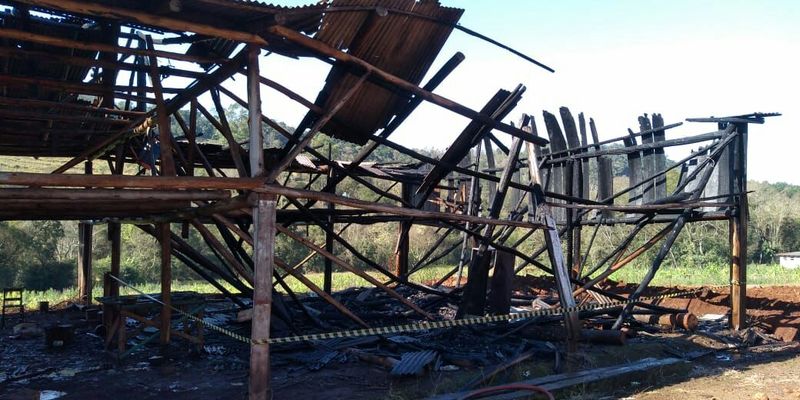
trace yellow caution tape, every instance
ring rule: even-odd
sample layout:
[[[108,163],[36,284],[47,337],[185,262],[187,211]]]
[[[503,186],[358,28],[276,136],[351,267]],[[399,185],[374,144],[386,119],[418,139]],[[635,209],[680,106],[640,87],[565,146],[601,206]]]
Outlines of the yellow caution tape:
[[[576,312],[613,308],[648,300],[655,300],[679,297],[696,293],[712,287],[705,287],[692,290],[653,296],[649,296],[598,304],[589,304],[563,308],[541,309],[517,313],[439,321],[429,321],[399,325],[311,334],[263,339],[253,339],[212,324],[176,308],[169,306],[173,310],[194,321],[201,323],[210,329],[228,336],[245,343],[257,345],[262,344],[282,344],[298,342],[339,338],[348,338],[402,333],[480,324],[496,322],[506,322],[515,320],[546,316],[556,316]],[[163,305],[161,301],[135,288],[117,277],[109,275],[114,279],[151,300]]]

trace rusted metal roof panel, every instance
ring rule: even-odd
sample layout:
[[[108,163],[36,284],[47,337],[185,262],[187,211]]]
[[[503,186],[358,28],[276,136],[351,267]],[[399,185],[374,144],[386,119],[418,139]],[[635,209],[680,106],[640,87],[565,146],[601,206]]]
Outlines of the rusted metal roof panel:
[[[415,84],[419,84],[449,36],[455,24],[463,13],[461,9],[442,7],[437,1],[423,0],[334,0],[331,4],[331,9],[364,9],[351,11],[326,13],[315,38],[372,64],[381,69]],[[408,102],[408,95],[367,81],[348,102],[322,130],[326,134],[363,145],[375,131],[385,126],[400,106]],[[338,101],[355,83],[358,79],[347,66],[336,64],[326,79],[326,84],[316,100],[316,104],[326,109]],[[421,18],[395,12],[391,10],[415,13],[426,17]],[[306,119],[314,119],[314,115],[309,114]],[[389,10],[386,14],[376,9]]]

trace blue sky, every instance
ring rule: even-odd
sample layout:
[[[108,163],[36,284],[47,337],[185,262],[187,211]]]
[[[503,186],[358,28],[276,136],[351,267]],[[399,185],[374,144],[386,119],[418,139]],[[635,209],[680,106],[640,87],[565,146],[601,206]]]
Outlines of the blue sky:
[[[660,112],[668,123],[682,121],[687,117],[735,115],[757,111],[784,113],[761,126],[750,127],[749,175],[751,179],[800,184],[800,175],[794,161],[800,141],[797,123],[800,87],[800,1],[555,1],[442,1],[443,5],[464,8],[461,24],[517,49],[554,68],[557,73],[551,74],[505,51],[455,30],[434,64],[432,72],[458,50],[467,58],[436,92],[478,110],[499,88],[512,89],[520,82],[529,89],[509,120],[516,120],[523,111],[535,116],[540,126],[542,109],[557,112],[559,106],[567,106],[576,114],[581,111],[595,119],[602,139],[618,136],[638,127],[636,117],[642,113]],[[437,106],[425,103],[392,138],[411,147],[446,148],[468,121]],[[311,60],[296,61],[272,55],[263,60],[262,73],[314,100],[328,69],[323,63]],[[273,92],[264,88],[265,114],[295,125],[305,110]],[[687,123],[667,133],[668,139],[715,130],[713,125]],[[667,154],[674,159],[689,153],[690,147],[671,149]],[[244,93],[238,82],[230,86]],[[304,2],[286,2],[293,6]]]

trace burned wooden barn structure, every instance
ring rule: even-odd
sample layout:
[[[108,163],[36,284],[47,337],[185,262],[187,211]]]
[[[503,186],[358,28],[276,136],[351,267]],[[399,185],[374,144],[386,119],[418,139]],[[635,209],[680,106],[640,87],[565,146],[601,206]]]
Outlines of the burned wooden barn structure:
[[[16,0],[0,2],[0,155],[69,158],[52,173],[0,172],[1,218],[80,220],[79,287],[83,301],[92,302],[91,234],[94,224],[107,224],[112,250],[111,273],[105,278],[104,302],[109,311],[107,346],[124,348],[125,328],[110,312],[126,313],[120,295],[120,224],[134,224],[160,241],[162,258],[158,317],[146,323],[160,329],[160,342],[199,337],[168,329],[179,304],[193,304],[191,299],[171,293],[171,262],[181,261],[243,308],[252,303],[250,398],[264,398],[269,389],[270,322],[273,316],[288,324],[311,316],[283,279],[293,277],[358,328],[376,328],[330,293],[333,269],[356,274],[405,308],[407,320],[442,320],[399,289],[406,288],[459,305],[457,318],[510,313],[511,278],[524,267],[536,267],[552,275],[569,341],[579,340],[583,314],[575,305],[617,301],[616,306],[599,310],[616,318],[616,330],[636,311],[674,312],[644,300],[639,300],[686,223],[708,220],[730,221],[732,325],[737,328],[745,325],[747,187],[746,160],[748,126],[774,114],[688,119],[704,134],[668,139],[669,130],[683,123],[666,124],[659,114],[639,116],[639,130],[601,141],[594,120],[564,108],[540,117],[515,109],[526,88],[500,89],[477,111],[435,93],[437,88],[466,57],[458,52],[436,70],[430,68],[454,28],[490,40],[457,24],[463,11],[428,0],[336,0],[295,9],[240,0]],[[391,135],[425,101],[470,120],[441,158],[433,158],[392,141]],[[313,57],[331,66],[323,87],[315,99],[305,98],[259,69],[259,59],[273,53],[295,58]],[[371,260],[341,235],[350,224],[380,223],[397,234],[397,245],[392,260]],[[652,248],[657,249],[645,278],[630,298],[601,289],[600,282]],[[302,264],[290,265],[274,247],[275,235],[285,235],[325,260],[325,279],[322,288],[303,275]],[[291,132],[270,117],[270,104],[261,104],[264,86],[309,109]],[[601,225],[628,225],[629,234],[614,250],[589,264],[587,254]],[[452,251],[461,252],[460,262],[435,285],[414,284],[408,277]],[[352,160],[335,161],[309,143],[321,133],[361,146]],[[245,144],[234,140],[222,102],[236,102],[248,110],[249,138]],[[414,225],[436,226],[439,237],[419,260],[409,260],[410,237]],[[380,145],[417,160],[413,164],[380,165],[365,162]],[[195,128],[201,115],[228,141],[224,147],[199,141]],[[373,192],[370,198],[356,198],[338,193],[336,185],[347,178]],[[628,183],[615,189],[611,156],[627,157]],[[210,260],[184,239],[194,229],[218,257]],[[689,145],[700,146],[685,158],[668,164],[664,148]],[[310,224],[325,232],[325,243],[316,243],[291,225]],[[283,148],[266,147],[263,134],[266,125],[285,137]],[[288,184],[290,174],[307,174],[325,185],[299,187]],[[637,249],[631,244],[652,224],[661,229]],[[519,251],[521,242],[543,236],[543,246],[534,252]],[[346,262],[333,248],[343,249],[378,275]],[[246,81],[246,97],[228,88],[232,78]],[[127,175],[125,165],[143,162],[151,167]],[[495,147],[507,155],[505,165],[494,165]],[[680,181],[668,186],[666,176],[672,170],[680,171]],[[460,237],[457,246],[440,246],[448,235]],[[107,165],[110,174],[97,174],[97,164]],[[440,285],[454,275],[456,288]],[[517,54],[538,67],[549,68],[526,56]],[[393,182],[388,191],[375,182]],[[210,94],[209,105],[197,99]],[[511,242],[513,231],[525,233]],[[189,109],[188,120],[178,111]]]

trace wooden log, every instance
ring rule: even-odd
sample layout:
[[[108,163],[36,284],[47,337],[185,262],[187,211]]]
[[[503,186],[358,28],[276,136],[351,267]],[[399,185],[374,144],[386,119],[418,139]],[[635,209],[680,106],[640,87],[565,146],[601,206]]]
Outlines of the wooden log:
[[[634,315],[634,319],[640,322],[648,324],[655,324],[672,328],[678,328],[693,331],[696,329],[699,323],[698,319],[693,313],[671,313],[669,314],[664,314],[660,315],[654,314],[638,314]]]
[[[279,25],[275,25],[266,29],[268,33],[282,37],[291,42],[306,48],[318,54],[330,57],[347,64],[353,64],[363,68],[375,76],[401,89],[412,93],[430,102],[470,119],[478,121],[509,134],[544,146],[548,141],[530,135],[520,130],[498,121],[493,120],[490,116],[479,113],[453,101],[420,88],[418,86],[380,69],[365,61],[334,48],[322,42],[312,39],[293,30]]]

